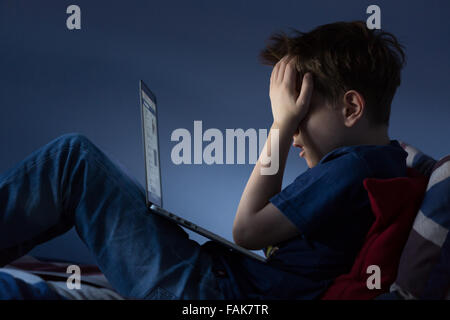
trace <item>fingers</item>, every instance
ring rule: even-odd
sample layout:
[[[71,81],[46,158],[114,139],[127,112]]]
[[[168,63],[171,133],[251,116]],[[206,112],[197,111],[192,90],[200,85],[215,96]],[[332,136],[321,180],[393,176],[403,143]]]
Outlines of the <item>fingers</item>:
[[[271,83],[275,81],[278,83],[282,82],[286,76],[286,72],[290,69],[293,69],[289,71],[291,75],[292,75],[291,71],[295,70],[295,61],[296,61],[295,57],[287,55],[284,56],[284,57],[277,62],[272,71],[270,81]],[[291,80],[293,79],[289,79],[287,80]]]
[[[285,62],[287,58],[287,56],[285,56],[277,62],[273,68],[270,80],[271,83],[275,81],[275,82],[279,82],[283,80],[285,66]]]
[[[271,82],[277,82],[278,80],[278,75],[280,66],[280,62],[282,59],[281,60],[277,62],[273,69],[271,77]]]
[[[313,83],[312,74],[309,72],[303,76],[303,79],[301,87],[301,91],[299,96],[297,100],[297,105],[305,106],[309,106],[313,90]]]
[[[280,83],[284,80],[285,72],[288,62],[291,57],[287,55],[286,55],[277,63],[281,65],[280,66],[277,75],[277,81]]]
[[[296,82],[297,72],[295,66],[296,59],[292,57],[287,64],[285,69],[283,81],[287,81],[286,82],[292,93],[293,92],[294,92],[296,88]]]

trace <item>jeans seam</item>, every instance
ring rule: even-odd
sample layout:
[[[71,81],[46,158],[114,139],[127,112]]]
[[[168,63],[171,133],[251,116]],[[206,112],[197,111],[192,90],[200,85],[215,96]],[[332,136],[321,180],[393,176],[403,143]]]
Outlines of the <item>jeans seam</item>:
[[[104,172],[105,173],[105,177],[111,180],[120,187],[121,191],[125,193],[131,201],[130,201],[132,204],[135,210],[139,211],[141,210],[140,208],[136,206],[135,202],[142,200],[135,197],[130,193],[129,193],[127,188],[123,188],[119,181],[115,178],[117,177],[107,174],[110,172],[94,154],[90,152],[89,151],[87,147],[83,146],[85,155],[91,155],[97,166],[101,168]],[[114,163],[111,159],[107,158],[114,166],[117,171],[121,171]],[[131,180],[131,178],[129,177],[123,172],[124,175]]]
[[[43,158],[44,159],[39,159],[39,161],[33,162],[31,166],[27,166],[25,172],[26,173],[27,173],[32,169],[41,164],[47,161],[55,155],[61,152],[66,151],[71,147],[69,146],[64,146],[64,147],[54,152],[50,153]],[[9,183],[12,178],[14,178],[17,173],[13,172],[16,171],[16,170],[12,170],[14,171],[6,177],[4,179],[2,182],[4,184]]]

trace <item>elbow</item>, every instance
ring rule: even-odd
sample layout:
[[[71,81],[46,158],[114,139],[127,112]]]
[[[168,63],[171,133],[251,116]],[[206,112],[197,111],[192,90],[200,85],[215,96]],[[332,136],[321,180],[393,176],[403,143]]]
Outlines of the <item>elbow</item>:
[[[234,226],[233,229],[232,233],[234,242],[238,245],[242,247],[246,248],[245,243],[245,239],[242,228],[240,227]]]
[[[249,229],[242,226],[236,226],[236,224],[233,228],[233,239],[236,244],[246,249],[251,250],[256,250],[260,249],[259,244],[258,246],[256,242],[255,244],[255,239],[251,234]]]

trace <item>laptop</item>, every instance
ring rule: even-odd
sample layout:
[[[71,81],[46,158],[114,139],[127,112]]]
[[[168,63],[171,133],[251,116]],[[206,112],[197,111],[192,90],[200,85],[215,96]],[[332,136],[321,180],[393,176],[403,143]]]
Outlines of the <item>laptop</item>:
[[[150,89],[145,84],[141,79],[140,84],[140,102],[142,122],[145,166],[146,182],[146,204],[150,211],[170,220],[205,237],[217,242],[233,250],[245,255],[263,262],[267,262],[267,258],[259,255],[232,242],[173,213],[164,210],[162,206],[162,180],[160,162],[158,129],[157,102],[156,97]]]

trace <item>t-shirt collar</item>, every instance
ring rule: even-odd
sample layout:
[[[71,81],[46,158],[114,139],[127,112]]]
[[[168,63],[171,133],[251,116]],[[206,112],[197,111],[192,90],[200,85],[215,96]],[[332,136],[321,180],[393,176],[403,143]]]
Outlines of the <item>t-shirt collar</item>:
[[[392,139],[394,140],[390,140],[390,143],[386,145],[352,145],[340,147],[333,150],[328,153],[320,160],[319,164],[326,162],[329,158],[333,158],[338,155],[347,153],[355,151],[362,148],[371,147],[377,147],[381,148],[390,147],[401,148],[403,151],[403,149],[398,141],[399,140]]]

